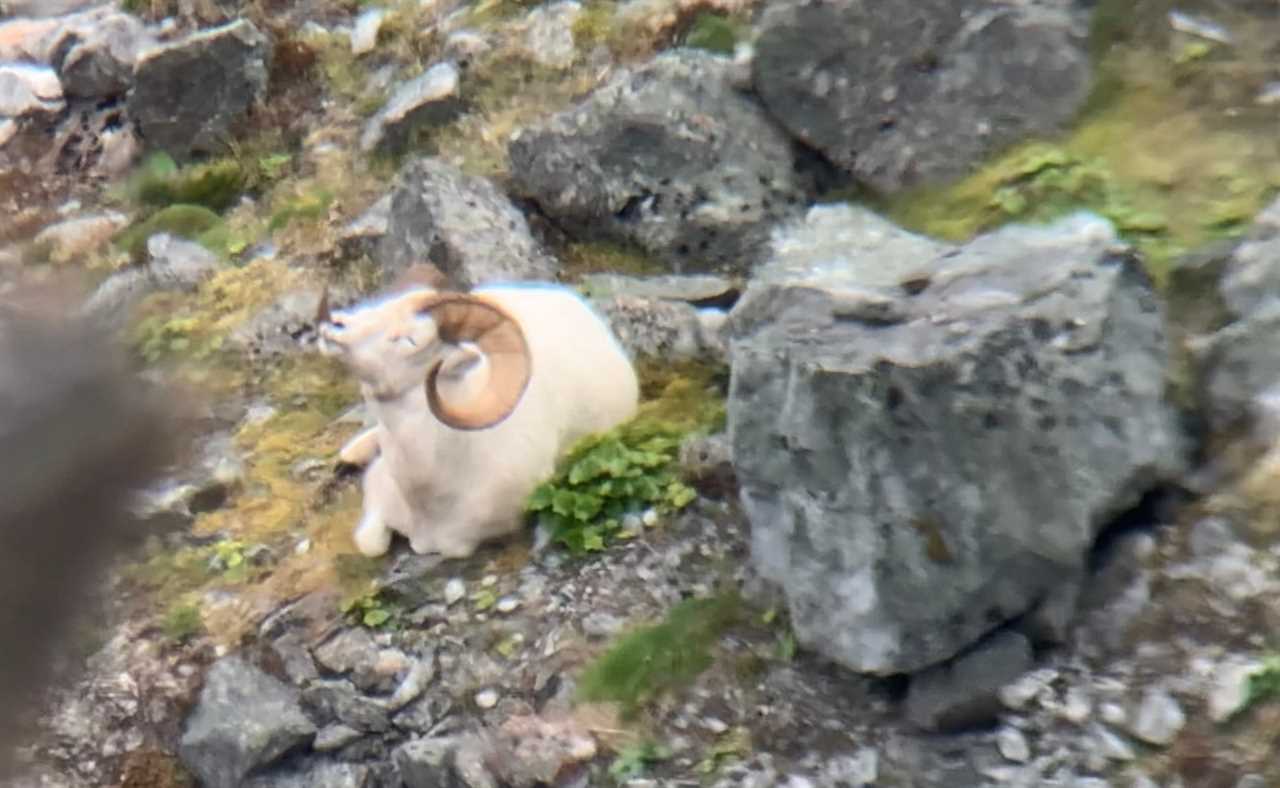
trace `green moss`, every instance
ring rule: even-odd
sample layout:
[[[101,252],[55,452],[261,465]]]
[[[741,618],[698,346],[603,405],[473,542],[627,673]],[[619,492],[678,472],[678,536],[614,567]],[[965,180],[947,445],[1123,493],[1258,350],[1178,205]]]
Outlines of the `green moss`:
[[[657,258],[632,244],[622,241],[589,240],[570,242],[558,251],[563,263],[563,276],[568,281],[575,281],[584,275],[602,273],[610,273],[634,276],[648,276],[669,273],[670,268]]]
[[[533,491],[526,508],[550,529],[552,540],[576,555],[603,550],[610,540],[626,535],[625,519],[652,510],[661,518],[680,510],[696,499],[696,492],[680,477],[679,448],[688,437],[721,429],[724,419],[724,405],[716,387],[704,381],[676,379],[667,384],[658,398],[643,403],[637,416],[615,429],[580,440],[559,463],[555,475]]]
[[[646,704],[664,694],[687,686],[712,664],[714,644],[725,631],[741,618],[744,603],[736,593],[726,592],[710,597],[685,600],[672,609],[662,622],[642,627],[624,636],[604,654],[585,669],[578,682],[578,697],[585,702],[618,702],[625,716],[633,716]]]
[[[166,207],[123,230],[114,238],[114,243],[136,261],[141,260],[145,254],[147,240],[154,234],[167,233],[200,243],[216,253],[226,254],[226,247],[221,245],[226,237],[223,221],[215,212],[203,206],[180,204]]]
[[[607,44],[613,33],[617,4],[611,0],[590,0],[584,4],[581,12],[573,22],[571,30],[576,47],[582,51],[588,51],[600,44]]]
[[[997,154],[973,174],[954,183],[920,188],[891,198],[869,200],[895,220],[913,230],[958,242],[1011,221],[1042,222],[1076,209],[1090,209],[1113,221],[1121,235],[1141,250],[1153,276],[1162,283],[1172,259],[1215,240],[1235,236],[1280,189],[1280,138],[1274,133],[1275,119],[1234,93],[1250,84],[1239,77],[1262,67],[1244,31],[1236,59],[1227,62],[1209,52],[1187,59],[1184,40],[1170,35],[1165,17],[1171,2],[1104,0],[1095,11],[1091,45],[1095,59],[1095,86],[1083,112],[1071,128],[1054,139],[1030,141]]]
[[[191,640],[203,631],[203,623],[199,604],[185,597],[170,605],[166,611],[161,622],[161,629],[166,638],[183,643]]]
[[[274,212],[268,226],[271,231],[284,227],[295,221],[315,221],[327,217],[328,211],[334,199],[334,195],[326,189],[319,189],[312,192],[305,193],[287,201]]]
[[[695,17],[684,37],[683,43],[686,47],[700,49],[727,55],[733,54],[736,44],[742,33],[739,25],[725,15],[709,12],[702,12]]]
[[[156,153],[148,158],[130,180],[128,191],[133,198],[144,205],[162,207],[177,204],[199,205],[219,212],[233,205],[248,184],[248,177],[240,162],[234,158],[222,158],[181,168],[166,153]]]

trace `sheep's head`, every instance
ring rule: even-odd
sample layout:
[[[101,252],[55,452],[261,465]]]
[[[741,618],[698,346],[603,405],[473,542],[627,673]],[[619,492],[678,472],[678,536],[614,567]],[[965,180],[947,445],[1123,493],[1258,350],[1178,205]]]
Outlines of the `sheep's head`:
[[[501,422],[515,409],[528,385],[532,370],[529,350],[521,328],[505,310],[482,296],[418,286],[351,309],[330,312],[324,297],[319,314],[319,345],[322,352],[340,358],[360,381],[379,399],[396,399],[417,386],[425,386],[428,405],[436,418],[450,427],[463,430],[483,429]],[[488,362],[488,383],[459,403],[441,394],[442,379],[472,374],[476,361]]]

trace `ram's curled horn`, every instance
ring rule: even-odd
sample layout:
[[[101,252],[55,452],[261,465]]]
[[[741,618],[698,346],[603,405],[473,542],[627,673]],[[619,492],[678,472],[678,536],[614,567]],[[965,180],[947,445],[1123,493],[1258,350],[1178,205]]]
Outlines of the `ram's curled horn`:
[[[426,391],[431,412],[443,423],[458,430],[475,430],[488,428],[507,418],[519,403],[531,378],[532,364],[528,345],[522,330],[514,319],[497,305],[477,296],[458,294],[438,295],[433,293],[422,306],[431,313],[436,323],[439,337],[449,344],[472,342],[481,350],[489,362],[490,372],[489,383],[480,395],[462,406],[450,405],[444,402],[438,391],[438,375],[443,360],[436,362],[429,371],[426,382]]]

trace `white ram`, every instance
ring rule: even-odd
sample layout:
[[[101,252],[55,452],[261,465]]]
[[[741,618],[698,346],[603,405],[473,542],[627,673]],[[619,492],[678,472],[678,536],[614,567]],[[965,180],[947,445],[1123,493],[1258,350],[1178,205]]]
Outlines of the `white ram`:
[[[482,542],[512,533],[522,526],[525,501],[534,488],[551,475],[558,459],[573,442],[590,433],[607,430],[630,418],[638,408],[639,388],[634,366],[606,323],[577,293],[560,285],[536,283],[493,284],[462,293],[440,289],[442,276],[430,266],[416,266],[393,292],[348,310],[329,312],[326,299],[321,305],[319,344],[321,351],[341,359],[356,378],[376,424],[343,447],[342,460],[367,465],[363,485],[363,513],[353,535],[357,548],[368,557],[388,551],[394,530],[406,536],[416,554],[432,552],[455,558],[470,556]]]

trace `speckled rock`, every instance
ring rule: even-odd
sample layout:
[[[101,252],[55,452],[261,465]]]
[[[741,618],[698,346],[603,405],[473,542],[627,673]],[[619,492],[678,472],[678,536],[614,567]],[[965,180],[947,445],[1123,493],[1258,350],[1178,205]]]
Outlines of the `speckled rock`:
[[[1160,307],[1149,284],[1105,220],[1081,213],[1042,227],[1010,226],[953,249],[907,234],[857,208],[815,207],[806,222],[779,234],[776,257],[761,270],[730,316],[731,382],[728,415],[735,467],[752,527],[752,555],[760,573],[785,588],[798,641],[855,670],[879,674],[915,671],[951,657],[993,628],[1026,612],[1051,589],[1076,577],[1101,526],[1137,501],[1143,491],[1185,469],[1185,442],[1163,390],[1168,354]],[[842,233],[873,239],[830,255]]]
[[[677,272],[710,271],[745,272],[764,254],[769,225],[798,211],[813,186],[795,169],[791,142],[754,103],[730,84],[731,61],[699,50],[673,50],[644,65],[621,71],[578,106],[513,136],[509,146],[515,188],[567,228],[579,234],[631,242],[660,257]]]
[[[250,22],[242,19],[146,49],[139,55],[134,72],[134,84],[128,99],[128,110],[148,148],[166,150],[178,158],[194,152],[214,152],[219,150],[231,128],[266,93],[272,52],[271,41]]]
[[[379,258],[388,281],[411,264],[429,261],[438,267],[457,287],[469,288],[484,282],[520,280],[549,280],[555,277],[556,263],[533,238],[523,215],[489,179],[463,174],[458,168],[438,158],[424,157],[411,160],[400,171],[393,191],[386,233],[379,245]]]
[[[1092,72],[1084,42],[1087,25],[1078,15],[1060,5],[995,2],[991,0],[923,0],[904,6],[861,0],[793,0],[770,4],[761,18],[753,63],[754,84],[770,113],[789,131],[876,189],[887,193],[964,174],[986,156],[1021,139],[1057,130],[1074,117],[1089,93]]]
[[[187,721],[179,749],[182,762],[210,788],[237,788],[252,770],[269,765],[299,747],[307,745],[317,730],[302,712],[295,689],[264,673],[237,655],[219,660],[208,672],[198,705]]]
[[[420,126],[444,123],[455,118],[462,109],[459,93],[459,70],[452,62],[441,62],[430,67],[421,75],[398,86],[389,101],[367,122],[360,140],[361,151],[367,152],[402,149],[412,131]]]

